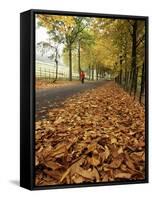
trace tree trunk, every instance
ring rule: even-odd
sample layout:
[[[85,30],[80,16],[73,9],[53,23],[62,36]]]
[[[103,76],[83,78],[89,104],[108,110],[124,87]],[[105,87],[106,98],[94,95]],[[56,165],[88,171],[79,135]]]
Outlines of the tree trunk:
[[[136,95],[137,89],[138,84],[137,86],[138,80],[138,68],[136,67],[135,77],[134,86],[134,100]]]
[[[98,80],[98,66],[96,64],[96,80]]]
[[[92,80],[94,80],[94,67],[92,65]]]
[[[57,81],[58,77],[58,51],[59,50],[55,49],[55,57],[56,69],[55,80],[54,78],[53,83],[55,83]]]
[[[132,40],[132,62],[131,67],[132,65],[131,74],[131,82],[130,95],[135,87],[135,85],[136,73],[137,75],[136,70],[136,38],[137,26],[137,22],[136,19],[133,25],[133,29]]]
[[[99,79],[101,79],[101,66],[99,69]]]
[[[56,71],[55,80],[54,78],[53,82],[54,84],[57,80],[58,76],[58,61],[56,61]]]
[[[120,70],[119,79],[119,83],[121,86],[122,82],[122,69]]]
[[[125,71],[124,84],[124,88],[127,89],[127,69],[125,65]]]
[[[140,95],[139,100],[141,104],[142,98],[143,94],[144,95],[145,81],[145,65],[143,62],[142,70],[141,83]]]
[[[89,81],[91,78],[91,73],[90,64],[89,67]]]
[[[127,68],[127,64],[126,66],[125,71],[125,89],[128,91],[130,87],[129,84],[130,80],[128,79],[130,78],[129,74],[130,76],[129,71]]]
[[[56,48],[56,60],[55,58],[56,66],[56,81],[58,77],[58,50]]]
[[[79,77],[79,81],[81,79],[80,75],[81,71],[81,65],[80,61],[81,63],[80,58],[80,39],[78,42],[78,69]]]
[[[70,44],[69,49],[69,81],[72,81],[72,49]]]

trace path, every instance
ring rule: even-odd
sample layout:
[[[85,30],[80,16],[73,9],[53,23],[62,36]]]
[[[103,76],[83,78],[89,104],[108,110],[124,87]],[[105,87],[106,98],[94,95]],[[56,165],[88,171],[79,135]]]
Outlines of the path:
[[[47,117],[48,109],[51,108],[57,107],[62,105],[62,102],[68,98],[69,97],[80,92],[82,92],[86,90],[96,88],[96,87],[104,85],[107,81],[103,80],[99,80],[97,81],[93,81],[87,82],[83,84],[79,83],[75,85],[71,85],[58,88],[54,88],[40,89],[36,91],[36,120],[42,119]]]

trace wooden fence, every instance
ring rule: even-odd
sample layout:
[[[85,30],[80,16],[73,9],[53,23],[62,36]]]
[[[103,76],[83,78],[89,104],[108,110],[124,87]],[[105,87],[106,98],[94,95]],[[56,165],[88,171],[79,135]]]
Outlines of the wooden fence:
[[[55,79],[56,75],[56,70],[44,68],[45,67],[36,67],[36,79],[39,80],[45,80],[47,81]],[[58,74],[57,76],[59,80],[68,80],[69,78],[69,74],[66,72],[60,70],[59,69]],[[74,73],[73,72],[72,77],[74,80],[78,80],[79,79],[79,75],[78,73]]]

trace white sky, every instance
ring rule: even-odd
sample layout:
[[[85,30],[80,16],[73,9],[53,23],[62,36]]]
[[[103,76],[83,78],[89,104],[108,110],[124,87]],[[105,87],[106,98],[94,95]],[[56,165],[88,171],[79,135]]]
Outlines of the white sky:
[[[43,42],[47,42],[49,41],[49,37],[47,33],[47,29],[41,26],[38,27],[37,25],[38,21],[37,17],[36,19],[36,26],[35,24],[36,30],[36,34],[35,32],[36,36],[36,40],[35,42],[36,44],[43,41]],[[64,64],[62,56],[62,54],[64,46],[65,45],[61,44],[58,46],[58,51],[60,56],[62,57],[59,58],[59,62],[63,64]],[[53,45],[53,40],[52,43]]]
[[[46,33],[46,29],[42,27],[40,27],[36,29],[36,43],[40,42],[41,41],[47,41],[48,37],[48,34]]]
[[[38,20],[36,17],[36,43],[40,42],[41,41],[47,41],[48,38],[47,29],[43,27],[37,27],[37,24]]]
[[[47,33],[47,29],[41,26],[38,27],[37,24],[38,20],[36,17],[36,44],[39,42],[43,41],[44,42],[48,42],[49,41],[49,37]],[[61,55],[64,45],[62,44],[60,44],[59,48],[59,52]],[[52,42],[53,44],[53,41]]]

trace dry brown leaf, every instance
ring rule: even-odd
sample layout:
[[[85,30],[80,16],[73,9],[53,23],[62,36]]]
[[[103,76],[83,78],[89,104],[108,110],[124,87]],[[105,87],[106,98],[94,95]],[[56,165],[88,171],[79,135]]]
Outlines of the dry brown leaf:
[[[79,167],[79,169],[77,171],[78,174],[85,178],[92,180],[96,180],[98,183],[100,179],[100,177],[98,172],[94,167],[93,170],[85,170],[81,167]]]
[[[35,165],[36,167],[39,163],[38,157],[36,155],[35,157]]]
[[[56,170],[63,167],[62,165],[56,162],[51,161],[48,161],[44,162],[44,164],[45,166],[54,170]]]
[[[36,122],[35,141],[35,145],[36,185],[72,184],[77,183],[107,181],[114,181],[118,179],[131,179],[138,180],[144,177],[145,144],[144,125],[145,121],[144,116],[144,108],[135,102],[124,90],[113,83],[104,84],[104,87],[99,87],[87,92],[68,98],[63,104],[63,106],[51,109],[48,112],[48,119],[44,119]],[[42,114],[44,109],[43,107]]]
[[[108,182],[109,178],[108,180],[108,175],[104,175],[104,179],[103,177],[102,182]]]
[[[54,123],[54,125],[57,125],[63,122],[64,122],[64,118],[63,120],[60,116]]]
[[[108,158],[110,154],[109,148],[106,146],[105,147],[105,152],[101,154],[102,159],[103,163],[107,158],[108,160]]]
[[[89,158],[91,157],[86,158],[88,159],[88,163],[94,166],[98,166],[100,164],[100,160],[98,159],[94,156],[93,157]]]
[[[67,169],[62,176],[60,180],[61,183],[69,174],[71,171],[71,174],[77,173],[75,172],[79,170],[76,169],[80,167],[79,166],[83,164],[84,160],[84,158],[82,157],[78,160]]]
[[[133,174],[121,172],[119,174],[118,172],[115,176],[115,178],[126,179],[130,179],[132,175]]]
[[[143,162],[145,159],[145,154],[142,150],[141,152],[134,152],[130,154],[130,157],[136,162],[138,162],[142,160]]]
[[[121,146],[118,150],[118,154],[124,153],[123,152],[123,148]]]
[[[67,151],[66,144],[62,143],[64,144],[60,143],[62,144],[57,145],[57,147],[53,150],[52,151],[50,154],[50,156],[55,157],[60,157],[64,155]]]
[[[77,183],[82,183],[86,181],[87,180],[83,177],[77,174],[75,175],[71,177],[73,178],[71,178],[73,182],[79,184]]]
[[[130,169],[135,170],[135,167],[132,161],[130,160],[132,159],[130,159],[126,161],[126,164]]]
[[[43,170],[46,175],[47,173],[47,175],[52,177],[53,178],[57,180],[60,180],[61,176],[61,173],[58,171],[52,170],[54,171],[51,170],[45,169]]]
[[[116,158],[109,164],[110,169],[111,168],[119,168],[123,160],[124,159]]]

